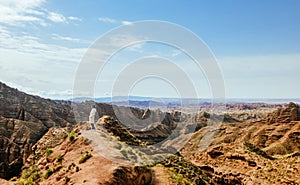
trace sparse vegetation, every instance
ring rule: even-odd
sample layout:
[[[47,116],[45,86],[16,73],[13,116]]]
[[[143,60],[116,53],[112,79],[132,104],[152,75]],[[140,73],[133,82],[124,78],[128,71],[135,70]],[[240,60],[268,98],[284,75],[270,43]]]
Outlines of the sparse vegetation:
[[[272,167],[268,167],[266,170],[268,172],[270,172],[274,169]]]
[[[183,157],[177,155],[173,155],[173,156],[169,158],[166,160],[160,162],[160,164],[167,168],[170,172],[170,175],[172,179],[176,181],[177,184],[204,184],[208,182],[209,182],[209,178],[204,174],[203,173],[201,169],[190,162],[185,160]]]
[[[53,174],[53,170],[52,169],[48,169],[45,174],[44,177],[46,179],[47,179]]]
[[[68,166],[68,170],[69,170],[73,169],[71,168],[77,166],[74,164],[76,163],[72,163]]]
[[[20,179],[17,183],[14,184],[16,185],[37,185],[42,173],[38,167],[34,166],[30,167],[32,168],[24,169],[22,172]]]
[[[53,152],[53,150],[51,149],[47,149],[45,153],[46,157],[49,157]]]
[[[171,177],[177,184],[184,185],[189,185],[192,183],[190,182],[186,179],[184,178],[182,174],[176,174],[171,172],[170,177],[171,175]]]
[[[64,178],[65,183],[68,183],[71,179],[67,176]]]
[[[163,165],[159,163],[157,163],[156,166],[159,167],[163,167]]]
[[[88,159],[92,157],[92,154],[88,152],[86,152],[86,154],[80,158],[79,163],[80,164],[86,162]]]
[[[63,156],[64,155],[61,154],[57,155],[56,160],[58,162],[62,162],[63,158]]]
[[[246,148],[252,152],[253,152],[265,158],[272,160],[276,159],[274,158],[271,156],[270,156],[259,148],[249,142],[246,142],[245,141],[244,146],[246,146]]]
[[[113,139],[115,148],[119,149],[121,154],[127,159],[134,163],[138,161],[138,165],[149,167],[149,171],[153,170],[154,174],[159,174],[157,177],[167,184],[165,180],[174,184],[241,184],[250,178],[254,181],[250,182],[257,185],[261,182],[265,184],[280,184],[293,182],[296,171],[299,166],[299,153],[292,142],[285,144],[285,140],[277,142],[277,128],[272,130],[259,122],[255,123],[250,122],[250,126],[257,124],[256,127],[249,129],[247,124],[241,124],[231,125],[227,124],[221,125],[219,134],[215,138],[211,145],[208,146],[206,151],[200,152],[197,150],[198,144],[196,141],[201,141],[200,133],[203,135],[203,131],[195,133],[179,153],[166,155],[164,151],[174,151],[169,148],[160,152],[160,148],[153,147],[157,145],[150,145],[140,150],[136,149],[125,144],[129,141],[133,143],[141,145],[147,141],[147,140],[139,136],[142,140],[136,138],[125,132],[123,135],[119,133],[127,130],[117,128],[115,135],[112,130],[107,129]],[[31,160],[39,166],[41,166],[41,170],[37,169],[24,170],[21,178],[17,185],[45,183],[53,183],[72,184],[78,184],[91,183],[85,175],[90,172],[80,164],[85,163],[88,159],[92,157],[93,150],[93,146],[83,146],[92,141],[82,136],[78,136],[79,132],[70,130],[64,135],[68,136],[61,146],[48,146],[38,150],[37,155],[42,155],[42,160]],[[126,183],[135,182],[135,178],[141,182],[146,182],[142,178],[151,178],[147,170],[140,170],[141,168],[130,167],[126,168],[121,168],[113,174],[116,180],[111,182],[118,184],[121,180]],[[102,160],[99,158],[88,161],[87,164],[97,164]],[[105,169],[101,168],[97,173],[103,173]],[[260,133],[259,129],[269,131]],[[282,129],[283,125],[278,124],[278,128]],[[111,177],[111,170],[107,172]],[[290,139],[286,134],[285,139]],[[268,136],[261,136],[261,133]],[[217,154],[219,157],[212,157]]]
[[[53,170],[53,172],[56,172],[60,170],[63,166],[61,165],[57,165]]]
[[[89,143],[89,139],[85,137],[84,140],[84,141],[87,145]]]
[[[78,134],[73,131],[70,133],[69,133],[68,137],[70,141],[74,141],[75,139],[78,135]]]

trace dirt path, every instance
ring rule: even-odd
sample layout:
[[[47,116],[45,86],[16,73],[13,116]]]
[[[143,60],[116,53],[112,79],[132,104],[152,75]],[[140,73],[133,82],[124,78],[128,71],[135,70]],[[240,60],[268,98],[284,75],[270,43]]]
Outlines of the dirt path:
[[[153,183],[151,184],[156,185],[175,185],[175,184],[170,177],[169,172],[163,167],[158,167],[156,166],[152,168],[153,176],[154,176]]]

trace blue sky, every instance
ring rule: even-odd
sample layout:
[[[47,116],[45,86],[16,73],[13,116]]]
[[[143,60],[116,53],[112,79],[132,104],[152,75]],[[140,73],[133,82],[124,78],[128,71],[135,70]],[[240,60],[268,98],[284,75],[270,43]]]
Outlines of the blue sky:
[[[148,1],[133,0],[129,1],[98,1],[24,0],[20,2],[16,0],[0,0],[0,80],[10,85],[30,93],[51,98],[71,98],[74,78],[76,71],[81,59],[89,46],[99,37],[115,27],[143,20],[158,20],[169,21],[185,27],[199,36],[208,46],[214,54],[223,73],[226,90],[226,96],[232,98],[300,98],[299,74],[300,64],[300,2],[296,0],[239,1],[235,0],[219,1],[176,1],[170,0],[160,1],[156,0]],[[137,95],[172,96],[171,89],[155,81],[137,87],[133,92]],[[152,44],[134,48],[150,55],[161,54],[163,50],[165,55],[172,55],[173,49],[151,46]],[[105,96],[110,94],[111,80],[105,83],[98,81],[97,96]],[[210,97],[208,84],[202,86],[203,92],[201,96]],[[117,59],[111,63],[111,70],[120,66]],[[129,60],[131,56],[123,51],[122,60]],[[150,89],[155,83],[160,84],[157,92]],[[187,60],[184,56],[177,60]]]

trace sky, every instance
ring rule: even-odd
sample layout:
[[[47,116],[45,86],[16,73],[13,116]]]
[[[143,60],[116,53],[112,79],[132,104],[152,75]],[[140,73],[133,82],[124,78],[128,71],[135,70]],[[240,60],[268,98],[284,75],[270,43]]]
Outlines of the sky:
[[[54,99],[67,99],[72,97],[74,81],[78,67],[89,47],[99,38],[111,30],[121,26],[133,25],[138,21],[150,20],[167,21],[184,27],[199,36],[215,57],[223,76],[227,98],[300,98],[300,23],[300,1],[296,0],[258,0],[246,1],[228,0],[224,1],[210,0],[205,1],[195,0],[188,1],[170,0],[161,1],[157,0],[145,1],[140,0],[120,1],[113,0],[109,1],[51,0],[0,0],[0,81],[31,94]],[[205,74],[195,70],[191,64],[191,59],[176,48],[155,43],[146,43],[133,45],[124,49],[111,58],[103,73],[98,75],[95,86],[95,97],[111,96],[114,82],[121,70],[133,61],[141,57],[150,56],[160,56],[173,61],[187,73],[194,83],[200,97],[211,97],[210,85],[205,78]],[[130,95],[165,97],[176,97],[178,94],[175,87],[166,80],[148,79],[139,81],[131,88]],[[171,36],[173,30],[169,30]],[[117,38],[117,42],[122,42]]]

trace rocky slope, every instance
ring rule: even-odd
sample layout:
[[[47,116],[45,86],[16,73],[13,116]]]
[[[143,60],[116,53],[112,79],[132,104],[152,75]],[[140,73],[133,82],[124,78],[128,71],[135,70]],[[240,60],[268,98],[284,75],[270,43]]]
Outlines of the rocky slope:
[[[93,146],[93,141],[81,136],[80,130],[75,128],[70,134],[67,129],[61,128],[52,128],[44,135],[34,147],[36,148],[35,153],[30,156],[27,161],[21,176],[19,180],[16,181],[16,184],[48,184],[91,184],[89,185],[100,184],[106,185],[113,184],[118,184],[125,185],[129,183],[135,185],[151,184],[152,180],[152,174],[150,168],[139,166],[121,165],[105,158],[98,153]]]
[[[4,178],[8,179],[19,174],[24,163],[29,155],[35,150],[32,146],[51,128],[56,127],[71,127],[76,123],[87,119],[92,105],[96,105],[98,119],[104,115],[109,115],[116,119],[115,111],[126,123],[128,123],[123,126],[131,132],[141,133],[137,138],[147,140],[147,142],[155,142],[166,137],[169,134],[177,120],[176,116],[157,111],[144,110],[136,108],[120,107],[113,107],[107,104],[97,103],[90,101],[72,104],[68,101],[56,101],[26,94],[13,88],[11,88],[0,82],[0,144],[1,148],[0,153],[0,178]],[[136,120],[146,120],[145,125],[151,122],[155,122],[162,125],[154,130],[145,129],[148,131],[139,132],[145,127],[136,128],[137,124],[129,124]],[[123,115],[128,109],[132,113],[129,115]],[[146,136],[146,132],[149,134]]]
[[[0,177],[8,179],[15,177],[10,181],[0,180],[0,184],[119,184],[156,184],[160,185],[173,184],[300,184],[299,178],[300,160],[300,107],[293,103],[285,105],[247,104],[227,105],[227,112],[223,115],[210,114],[209,107],[196,114],[173,111],[168,113],[157,110],[145,110],[137,108],[119,107],[89,101],[73,104],[67,101],[54,101],[26,94],[0,83]],[[90,125],[86,122],[91,106],[96,104],[97,114],[96,130],[91,130]],[[182,141],[188,141],[178,153],[172,146],[180,145]],[[185,138],[190,140],[180,140],[181,137]],[[196,122],[196,125],[190,124]],[[169,136],[175,133],[173,137]]]
[[[33,122],[40,123],[49,128],[53,126],[66,126],[70,123],[75,123],[74,116],[72,115],[71,104],[70,102],[59,101],[55,101],[48,99],[46,99],[36,96],[29,95],[20,91],[16,89],[11,88],[0,82],[0,115],[7,118],[12,118],[24,121],[28,121]]]
[[[173,184],[191,183],[196,184],[211,184],[210,177],[205,174],[200,168],[184,159],[179,153],[175,154],[168,154],[160,153],[159,155],[155,154],[157,158],[161,156],[161,160],[144,165],[140,161],[148,162],[152,160],[150,152],[155,153],[156,148],[150,145],[148,150],[139,150],[132,146],[146,147],[147,143],[143,143],[112,117],[105,116],[97,121],[96,130],[91,130],[88,123],[82,121],[71,133],[69,129],[59,128],[52,128],[34,145],[35,153],[28,158],[20,179],[16,179],[16,184],[27,184],[25,183],[40,184],[115,184],[128,185],[126,184],[141,185],[154,184],[158,185],[163,184],[166,180]],[[158,174],[162,169],[167,176],[163,177]],[[147,153],[142,152],[147,151]]]
[[[47,129],[43,124],[32,122],[27,121],[23,121],[11,118],[5,118],[0,115],[0,144],[1,148],[0,153],[0,157],[1,161],[0,166],[0,177],[5,177],[10,178],[15,175],[19,174],[25,160],[32,152],[32,147],[34,143],[38,141],[43,135],[47,130]]]
[[[9,179],[13,176],[18,175],[25,160],[32,152],[32,146],[46,133],[48,129],[54,126],[64,127],[69,126],[75,123],[75,120],[71,109],[70,102],[56,101],[41,98],[37,96],[32,96],[12,88],[11,88],[0,82],[0,143],[1,147],[0,156],[0,178],[5,178]]]
[[[295,111],[300,107],[295,104],[291,103],[286,106],[279,109],[269,114],[266,118],[259,121],[226,124],[224,123],[218,128],[219,132],[215,137],[210,145],[203,151],[199,151],[200,142],[204,132],[215,129],[211,127],[204,128],[195,133],[189,143],[181,151],[182,155],[196,165],[210,172],[213,180],[219,184],[299,184],[300,156],[300,122],[298,119],[299,113]]]

